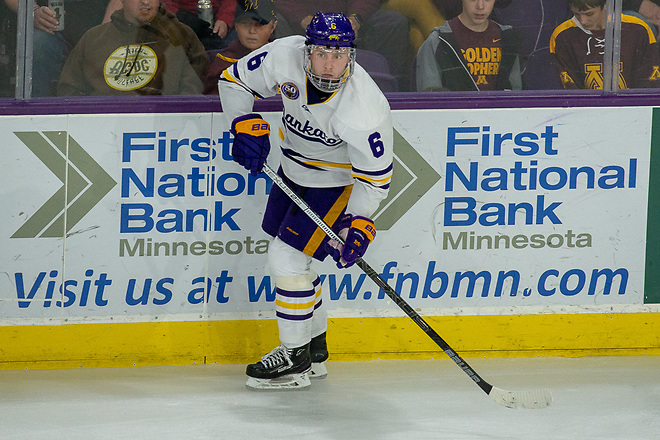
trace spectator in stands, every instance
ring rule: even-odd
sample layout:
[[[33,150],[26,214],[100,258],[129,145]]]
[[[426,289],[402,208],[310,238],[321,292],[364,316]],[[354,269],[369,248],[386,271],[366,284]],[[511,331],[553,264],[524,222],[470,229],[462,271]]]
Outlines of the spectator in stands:
[[[390,71],[397,79],[402,91],[409,90],[409,74],[413,52],[410,45],[408,20],[400,13],[380,8],[380,0],[276,0],[275,5],[278,21],[275,37],[278,38],[290,35],[304,35],[307,26],[316,12],[320,11],[328,13],[343,13],[348,17],[357,36],[356,45],[359,49],[363,49],[379,53],[387,60]]]
[[[643,19],[651,28],[656,36],[658,35],[658,31],[660,28],[660,0],[623,0],[622,5],[622,9],[624,14],[636,16]]]
[[[277,23],[273,7],[273,0],[240,0],[245,4],[237,9],[234,21],[234,25],[237,35],[237,39],[231,42],[227,48],[217,53],[211,64],[204,83],[204,94],[218,94],[218,79],[221,73],[228,67],[239,59],[251,52],[261,47],[272,40],[272,35],[276,27]]]
[[[196,94],[202,91],[203,79],[209,66],[208,56],[203,46],[192,30],[178,21],[174,15],[159,4],[159,0],[122,0],[123,8],[114,12],[109,23],[105,23],[89,30],[75,47],[66,62],[58,86],[58,95],[116,95],[135,94],[144,95],[167,94]]]
[[[622,9],[625,13],[629,13],[633,12],[640,15],[648,24],[660,29],[660,0],[622,0]],[[554,0],[531,0],[526,4],[519,4],[522,2],[515,0],[496,0],[495,5],[495,10],[505,8],[511,5],[511,10],[520,12],[524,14],[529,13],[532,5],[539,7],[546,13],[551,20],[563,9],[563,5],[557,5]],[[461,0],[432,0],[439,12],[448,20],[460,14],[461,10]],[[500,18],[499,13],[494,19],[497,21]]]
[[[549,50],[550,37],[557,26],[573,16],[566,0],[508,0],[510,5],[504,4],[501,0],[496,2],[491,18],[500,24],[509,25],[519,30],[522,35],[521,61],[523,89],[544,90],[558,89],[562,88],[555,70],[552,66],[553,60]],[[638,16],[646,21],[657,36],[657,26],[660,22],[660,6],[653,2],[660,3],[660,0],[623,0],[623,9],[625,14]],[[457,0],[433,0],[439,2],[450,3]]]
[[[496,0],[462,0],[463,9],[459,15],[434,29],[417,53],[415,74],[417,91],[465,91],[504,90],[511,89],[520,90],[522,86],[519,57],[520,37],[517,31],[508,26],[500,25],[489,18]]]
[[[463,9],[462,0],[432,0],[433,3],[438,10],[443,16],[447,20],[454,18],[461,14]],[[513,0],[495,0],[494,8],[503,8],[507,7],[511,4]],[[538,1],[545,1],[543,0],[535,0]]]
[[[54,10],[48,7],[48,0],[34,0],[34,18],[32,80],[32,96],[52,96],[63,66],[72,48],[87,30],[101,23],[109,0],[66,0],[64,8],[66,17],[63,30],[57,30],[59,21]],[[5,0],[8,6],[16,13],[18,7],[18,0]]]
[[[199,0],[161,0],[164,4],[166,9],[174,13],[179,21],[191,27],[203,44],[206,50],[218,50],[226,47],[229,42],[233,40],[231,31],[234,15],[238,0],[211,0],[212,8],[215,21],[213,25],[200,18],[197,7]],[[122,0],[110,0],[103,23],[109,22],[111,14],[122,7]]]
[[[402,14],[408,18],[410,22],[410,39],[413,50],[416,54],[419,48],[430,34],[435,27],[439,27],[446,21],[459,15],[462,10],[462,0],[381,0],[382,8],[396,11]],[[496,0],[494,8],[506,8],[513,0]],[[520,12],[526,12],[524,9]]]
[[[572,16],[571,12],[566,0],[512,0],[509,5],[499,8],[497,0],[491,19],[503,25],[508,25],[519,31],[522,36],[521,41],[520,57],[522,69],[521,73],[523,89],[530,90],[553,90],[562,89],[552,64],[552,57],[549,50],[550,37],[556,27]]]
[[[567,0],[574,16],[557,27],[550,39],[550,51],[554,56],[558,74],[562,85],[566,89],[603,89],[604,79],[604,63],[605,29],[607,18],[605,7],[606,0]],[[620,63],[618,79],[619,89],[632,88],[657,88],[660,81],[660,54],[656,40],[649,26],[641,19],[623,14],[621,20]]]
[[[214,24],[210,24],[198,16],[198,0],[162,0],[168,10],[174,13],[179,20],[193,29],[204,46],[208,50],[224,49],[228,43],[227,39],[229,32],[233,26],[234,16],[237,6],[237,0],[211,0]]]
[[[447,20],[457,17],[462,11],[462,0],[432,0],[434,4],[438,10],[443,16]]]
[[[382,8],[398,12],[405,16],[409,19],[410,27],[410,42],[412,46],[413,53],[416,53],[420,46],[430,34],[433,28],[440,26],[446,21],[444,17],[430,0],[382,0]]]

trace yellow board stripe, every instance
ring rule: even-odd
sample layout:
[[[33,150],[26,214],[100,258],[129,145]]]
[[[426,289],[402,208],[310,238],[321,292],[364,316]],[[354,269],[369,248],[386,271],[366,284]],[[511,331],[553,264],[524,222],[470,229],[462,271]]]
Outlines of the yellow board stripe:
[[[276,319],[262,320],[239,320],[180,322],[0,326],[0,369],[8,370],[56,368],[149,366],[222,363],[233,364],[252,362],[279,344]],[[597,314],[592,313],[565,315],[519,315],[423,317],[463,358],[506,358],[510,357],[620,355],[660,355],[660,313]],[[448,359],[437,345],[407,317],[377,318],[329,318],[328,325],[328,343],[332,361],[343,361],[383,359]]]

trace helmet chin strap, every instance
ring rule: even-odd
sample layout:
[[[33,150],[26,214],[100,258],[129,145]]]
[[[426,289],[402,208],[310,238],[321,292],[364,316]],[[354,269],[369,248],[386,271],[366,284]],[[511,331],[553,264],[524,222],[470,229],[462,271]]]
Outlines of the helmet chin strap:
[[[339,89],[343,83],[342,78],[347,75],[348,69],[348,65],[343,73],[341,78],[329,78],[318,75],[311,72],[308,75],[312,84],[322,92],[330,93],[335,91]]]

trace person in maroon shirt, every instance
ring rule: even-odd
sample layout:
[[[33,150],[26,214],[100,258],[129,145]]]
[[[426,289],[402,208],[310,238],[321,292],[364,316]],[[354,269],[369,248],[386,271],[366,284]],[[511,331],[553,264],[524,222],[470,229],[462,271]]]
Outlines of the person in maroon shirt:
[[[415,76],[417,91],[467,91],[518,90],[522,88],[519,54],[520,34],[509,26],[503,26],[489,19],[496,0],[462,0],[462,12],[456,17],[435,28],[419,50],[416,59]]]
[[[575,16],[557,27],[550,38],[550,51],[553,55],[561,84],[566,89],[603,89],[604,79],[604,64],[605,30],[607,15],[605,8],[606,0],[568,0],[572,12]],[[654,35],[649,26],[641,19],[623,14],[621,20],[620,57],[618,84],[618,89],[633,88],[654,88],[660,86],[660,52]]]
[[[246,9],[238,7],[234,20],[234,27],[238,38],[233,40],[228,47],[217,53],[211,64],[204,83],[204,94],[218,94],[218,80],[221,73],[228,67],[247,54],[261,47],[272,40],[272,35],[278,23],[274,13],[271,0],[246,0]]]
[[[379,53],[387,60],[390,73],[396,77],[401,91],[407,91],[410,87],[409,77],[413,55],[409,37],[410,28],[406,17],[395,11],[380,8],[381,0],[276,0],[275,5],[278,24],[275,34],[276,38],[292,35],[304,35],[306,27],[317,12],[321,11],[327,13],[343,13],[348,17],[357,36],[356,43],[357,48]]]

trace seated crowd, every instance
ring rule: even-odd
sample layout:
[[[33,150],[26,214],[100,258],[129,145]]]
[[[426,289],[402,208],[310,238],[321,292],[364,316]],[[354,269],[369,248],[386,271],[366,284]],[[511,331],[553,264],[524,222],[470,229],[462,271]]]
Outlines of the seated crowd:
[[[605,28],[607,19],[606,0],[194,0],[28,0],[34,19],[32,71],[32,97],[51,96],[218,94],[217,79],[221,72],[235,61],[275,39],[297,34],[302,35],[315,12],[343,12],[349,19],[357,36],[356,47],[364,52],[364,67],[370,71],[366,53],[383,59],[387,72],[377,72],[392,76],[393,91],[423,92],[562,89],[602,89],[604,85],[604,66]],[[660,0],[623,0],[618,88],[656,88],[660,82],[660,53],[656,37],[660,28]],[[15,72],[16,22],[19,0],[0,0],[0,96],[14,96]]]

